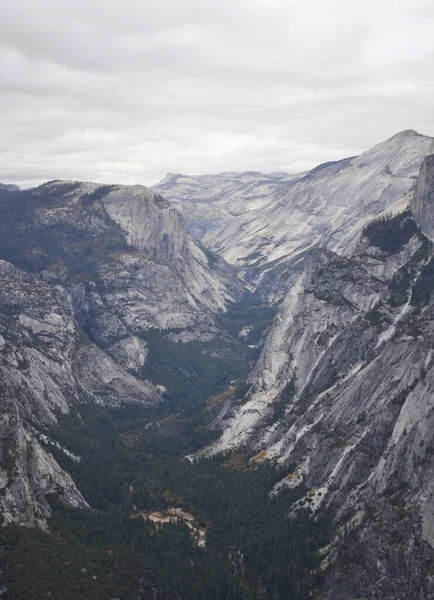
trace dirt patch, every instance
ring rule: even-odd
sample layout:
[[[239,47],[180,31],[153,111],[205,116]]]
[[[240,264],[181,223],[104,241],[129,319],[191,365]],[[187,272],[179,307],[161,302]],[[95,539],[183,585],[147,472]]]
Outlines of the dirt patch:
[[[168,523],[183,522],[189,527],[192,537],[197,545],[197,546],[202,548],[206,546],[206,529],[200,526],[192,514],[184,511],[183,509],[175,507],[171,507],[164,511],[152,511],[152,512],[135,509],[136,513],[146,519],[150,520],[157,525],[163,525]]]

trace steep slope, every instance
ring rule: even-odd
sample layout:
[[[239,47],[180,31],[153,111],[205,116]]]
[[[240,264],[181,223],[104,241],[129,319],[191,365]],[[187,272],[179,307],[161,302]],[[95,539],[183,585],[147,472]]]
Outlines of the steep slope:
[[[293,281],[308,250],[319,245],[340,253],[348,253],[356,244],[363,226],[371,219],[398,202],[400,210],[409,202],[403,198],[412,188],[424,157],[434,151],[434,139],[407,130],[394,136],[357,157],[323,165],[290,180],[286,177],[267,185],[267,192],[263,194],[263,183],[256,183],[247,190],[252,197],[257,193],[259,200],[257,206],[247,200],[243,206],[244,188],[236,190],[236,201],[229,193],[223,202],[220,196],[224,186],[221,181],[217,185],[218,193],[215,200],[206,185],[199,179],[194,180],[198,186],[202,184],[203,192],[211,206],[231,215],[231,219],[211,221],[211,230],[203,238],[205,243],[237,268],[246,282],[260,289],[264,297],[270,300],[280,300]],[[165,183],[165,193],[170,198],[184,198],[192,186],[187,187],[184,178],[170,179]],[[188,223],[190,214],[196,228],[198,219],[198,204],[183,206]],[[231,201],[237,207],[235,213],[230,211]],[[195,190],[193,198],[200,199],[200,192]],[[208,226],[205,218],[204,227]]]
[[[182,217],[163,197],[140,186],[104,186],[90,183],[68,182],[51,182],[36,189],[0,195],[1,225],[0,256],[22,268],[38,272],[46,281],[66,286],[72,297],[75,313],[80,325],[93,340],[120,364],[145,377],[153,375],[146,366],[146,356],[153,357],[153,351],[149,352],[149,332],[158,332],[176,342],[209,342],[218,337],[220,345],[232,345],[215,325],[215,314],[225,311],[227,303],[241,299],[244,288],[225,262],[207,251],[203,251],[188,237]],[[12,229],[14,236],[7,235]]]
[[[305,506],[316,512],[329,507],[334,515],[335,539],[323,553],[328,572],[325,587],[318,597],[337,600],[380,597],[384,599],[431,598],[434,593],[432,570],[434,565],[433,434],[434,396],[433,317],[434,313],[433,280],[434,250],[432,244],[420,231],[408,210],[397,216],[385,218],[368,225],[351,258],[344,258],[328,250],[320,249],[311,252],[295,285],[282,304],[257,365],[249,381],[250,388],[246,396],[220,414],[219,425],[225,427],[222,436],[207,452],[216,453],[247,444],[263,460],[273,459],[288,466],[289,475],[277,485],[272,493],[304,483],[312,491],[291,510]],[[422,230],[430,233],[432,225],[431,208],[434,173],[432,156],[424,162],[411,206],[418,210],[417,220]]]
[[[434,155],[428,157],[423,161],[415,192],[411,198],[410,205],[412,213],[416,221],[422,229],[425,235],[432,240],[434,236]]]
[[[159,184],[155,185],[152,189],[162,194],[177,203],[183,202],[210,205],[230,215],[235,216],[241,215],[268,205],[270,198],[275,195],[277,190],[281,189],[289,183],[300,178],[304,174],[292,175],[285,173],[264,174],[256,172],[247,172],[241,173],[227,172],[223,174],[190,176],[169,173]]]
[[[46,496],[53,494],[69,505],[83,507],[88,506],[68,474],[60,468],[50,452],[50,440],[44,435],[45,427],[56,423],[57,415],[67,412],[85,402],[95,402],[108,406],[115,406],[123,402],[131,402],[147,406],[160,401],[160,397],[152,386],[144,381],[138,381],[114,362],[82,335],[77,326],[70,298],[62,288],[49,285],[4,261],[0,261],[0,328],[1,432],[0,509],[4,523],[17,522],[28,525],[43,524],[50,512]],[[65,449],[66,454],[73,460],[78,460]]]
[[[142,322],[144,327],[188,327],[199,321],[206,321],[206,314],[223,310],[227,301],[236,298],[242,287],[221,264],[221,269],[211,267],[205,254],[188,238],[182,218],[164,198],[140,186],[103,186],[98,184],[60,181],[47,183],[35,189],[3,196],[2,209],[4,227],[16,229],[15,239],[2,242],[2,253],[23,266],[42,271],[60,279],[77,279],[87,268],[95,272],[109,265],[135,280],[136,285],[147,286],[145,295],[154,294],[155,298],[141,303],[141,316],[135,319]],[[158,282],[163,284],[167,300],[159,307]],[[144,272],[130,273],[144,268]]]
[[[7,185],[0,188],[0,363],[2,389],[0,505],[5,522],[44,525],[50,511],[47,496],[53,494],[69,505],[86,507],[86,502],[67,473],[60,468],[50,451],[56,444],[47,437],[46,429],[56,425],[58,415],[78,410],[82,404],[91,402],[111,408],[130,403],[146,407],[161,402],[161,396],[148,379],[164,386],[159,390],[173,396],[178,378],[189,379],[193,394],[201,373],[194,378],[188,369],[197,370],[197,362],[210,368],[229,358],[236,369],[247,361],[235,341],[216,326],[215,315],[224,311],[228,302],[238,299],[243,294],[243,287],[223,260],[203,251],[188,238],[182,218],[163,197],[140,186],[127,187],[56,181],[25,192]],[[218,372],[210,381],[211,388],[222,378]],[[178,366],[176,354],[186,356],[185,361]],[[161,346],[172,351],[162,358]]]
[[[217,237],[227,226],[237,221],[236,217],[244,215],[252,211],[260,210],[268,206],[276,195],[289,184],[303,175],[291,175],[284,173],[263,174],[255,172],[248,172],[242,173],[228,172],[223,174],[190,176],[169,173],[161,182],[152,188],[170,199],[185,218],[188,230],[195,239],[199,240],[207,246],[216,234]]]

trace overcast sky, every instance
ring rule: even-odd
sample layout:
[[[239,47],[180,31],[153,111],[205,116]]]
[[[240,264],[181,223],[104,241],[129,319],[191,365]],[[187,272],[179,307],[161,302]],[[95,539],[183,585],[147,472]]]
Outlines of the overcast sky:
[[[300,171],[322,162],[356,154],[405,128],[434,136],[434,0],[425,0],[219,0],[1,0],[0,9],[0,181],[30,186],[49,179],[62,178],[153,185],[169,171],[193,174],[231,170]]]

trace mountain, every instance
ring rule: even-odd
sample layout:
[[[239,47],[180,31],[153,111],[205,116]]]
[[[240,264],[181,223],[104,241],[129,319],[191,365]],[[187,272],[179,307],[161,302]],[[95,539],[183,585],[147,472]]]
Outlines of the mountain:
[[[245,173],[227,172],[221,174],[190,176],[170,173],[157,185],[152,188],[177,202],[185,201],[202,204],[211,204],[233,216],[241,215],[247,212],[266,206],[269,202],[268,197],[275,193],[277,188],[281,188],[293,180],[301,177],[303,175],[291,175],[287,173],[278,173],[264,174],[257,172],[250,171]]]
[[[434,560],[433,439],[434,345],[434,169],[433,140],[407,130],[358,157],[322,165],[300,176],[248,173],[197,177],[167,176],[163,192],[176,197],[172,205],[157,189],[56,180],[30,190],[0,185],[0,509],[5,526],[0,541],[0,588],[11,598],[100,597],[252,600],[259,597],[328,600],[432,598]],[[176,207],[183,209],[197,241],[188,236],[184,219]],[[13,524],[38,526],[51,534]]]
[[[188,230],[193,237],[208,246],[215,235],[220,233],[238,217],[250,212],[263,209],[271,203],[273,199],[288,183],[302,176],[295,176],[284,173],[264,174],[253,172],[238,173],[234,172],[221,173],[223,174],[191,176],[170,173],[157,185],[152,188],[170,199],[185,218]]]
[[[2,388],[0,506],[4,521],[44,526],[50,513],[47,496],[55,495],[71,506],[87,507],[87,503],[68,474],[58,465],[51,451],[56,444],[46,435],[61,415],[76,411],[88,403],[109,407],[132,404],[149,407],[162,401],[150,379],[169,397],[177,392],[172,387],[187,379],[193,392],[200,383],[201,369],[215,369],[224,360],[231,360],[235,370],[248,359],[239,348],[240,344],[216,325],[216,314],[226,311],[226,305],[243,296],[243,286],[222,259],[202,250],[188,237],[181,215],[161,196],[140,186],[126,187],[62,181],[54,181],[28,191],[7,185],[0,188],[0,368]],[[221,375],[217,374],[207,380],[212,390]],[[73,456],[66,447],[63,451],[74,461]],[[176,353],[183,358],[176,367]],[[194,377],[187,369],[199,371]]]
[[[274,494],[303,484],[310,491],[290,509],[309,508],[314,515],[332,509],[334,533],[330,545],[323,551],[324,567],[328,573],[320,598],[338,600],[353,598],[431,598],[434,594],[432,571],[434,565],[433,432],[434,355],[434,304],[433,287],[434,249],[431,239],[434,223],[434,155],[424,160],[416,186],[409,198],[410,208],[394,216],[388,215],[368,224],[350,256],[345,257],[325,248],[313,249],[305,260],[302,272],[281,305],[261,355],[248,381],[248,390],[242,398],[227,404],[215,423],[224,430],[220,438],[203,452],[211,455],[247,445],[258,461],[274,461],[287,467],[289,474],[270,492]]]
[[[245,174],[199,177],[169,176],[154,189],[163,190],[168,198],[180,203],[180,207],[192,229],[211,249],[237,268],[244,281],[260,291],[268,301],[279,301],[292,284],[306,254],[315,245],[346,254],[354,247],[365,224],[386,209],[399,210],[409,202],[404,197],[413,187],[424,157],[434,151],[434,140],[408,129],[396,135],[359,156],[321,165],[309,172],[296,176],[265,176]],[[193,191],[192,202],[185,203],[186,196]],[[216,187],[216,193],[209,189],[212,181]]]
[[[105,296],[103,302],[122,306],[125,312],[122,316],[130,327],[136,322],[138,329],[153,327],[167,328],[192,327],[207,321],[207,315],[224,309],[226,302],[242,294],[242,285],[225,268],[223,263],[214,260],[211,270],[206,255],[188,238],[182,218],[163,197],[140,186],[125,187],[55,181],[31,190],[9,194],[2,204],[5,228],[15,227],[14,239],[2,242],[2,253],[21,266],[40,270],[46,278],[61,282],[67,280],[75,281],[82,290],[80,275],[88,269],[93,270],[107,284],[115,268],[117,281],[135,282],[137,297],[126,306],[126,299],[121,300],[121,288],[110,291],[120,298],[115,303],[113,297]],[[163,285],[166,298],[162,303],[158,284]],[[111,281],[112,286],[121,285]]]
[[[54,443],[45,435],[46,428],[54,425],[59,415],[68,413],[71,409],[90,402],[108,406],[118,406],[124,402],[147,406],[160,402],[161,398],[153,386],[147,382],[137,380],[91,342],[80,330],[75,319],[71,299],[61,286],[52,286],[4,261],[0,261],[0,327],[1,435],[0,450],[1,454],[0,507],[3,523],[17,522],[23,524],[44,526],[50,513],[46,495],[57,495],[63,502],[76,507],[87,507],[87,503],[68,474],[59,467],[50,450]],[[72,460],[80,460],[64,448],[64,453]]]

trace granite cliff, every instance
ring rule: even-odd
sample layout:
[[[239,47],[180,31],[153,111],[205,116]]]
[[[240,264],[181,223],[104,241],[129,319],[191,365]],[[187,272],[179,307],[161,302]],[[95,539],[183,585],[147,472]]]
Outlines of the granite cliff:
[[[224,429],[219,440],[203,452],[210,455],[247,445],[260,461],[272,460],[287,466],[288,474],[270,493],[303,484],[311,491],[289,511],[308,507],[316,517],[329,508],[332,512],[335,531],[331,545],[324,549],[324,568],[329,569],[326,584],[319,597],[337,600],[353,598],[431,598],[434,593],[432,570],[434,563],[433,429],[434,401],[434,310],[433,283],[434,247],[428,237],[432,230],[433,156],[426,157],[410,202],[411,209],[373,221],[364,228],[361,238],[348,257],[320,248],[311,251],[296,282],[283,301],[259,359],[249,379],[249,389],[243,398],[227,404],[215,425]]]

